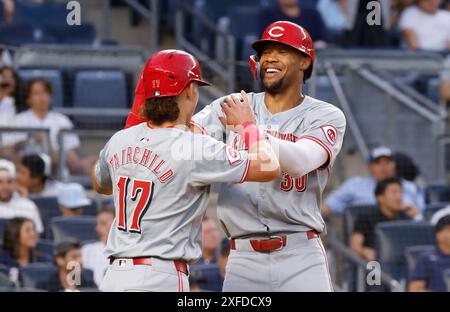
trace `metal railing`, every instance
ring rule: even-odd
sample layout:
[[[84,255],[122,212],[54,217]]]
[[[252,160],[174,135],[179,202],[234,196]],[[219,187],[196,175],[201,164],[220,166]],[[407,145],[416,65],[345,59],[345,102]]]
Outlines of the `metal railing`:
[[[8,145],[17,145],[18,141],[13,137],[18,134],[28,134],[26,135],[35,134],[43,134],[43,141],[38,145],[42,146],[42,152],[46,153],[46,154],[50,155],[51,148],[50,131],[49,129],[32,127],[0,127],[0,147],[4,147]],[[6,141],[6,145],[4,141],[4,135],[10,136]],[[28,139],[28,136],[25,140],[25,143]],[[24,144],[27,145],[27,143]],[[26,148],[26,146],[23,147]]]
[[[334,253],[338,253],[343,256],[345,260],[351,263],[357,267],[356,284],[357,285],[356,289],[359,293],[365,291],[367,271],[367,264],[369,263],[354,253],[345,245],[336,238],[330,238],[326,241]],[[380,273],[380,280],[382,284],[388,286],[391,291],[395,292],[400,291],[404,291],[403,285],[398,281],[382,271],[378,273]]]
[[[227,93],[235,92],[236,73],[235,48],[235,38],[228,32],[218,27],[215,23],[205,16],[197,11],[191,6],[185,3],[180,2],[177,7],[176,14],[176,41],[180,47],[195,55],[203,65],[212,71],[216,75],[226,82]],[[226,50],[224,62],[220,62],[211,58],[204,52],[186,37],[186,30],[185,26],[188,19],[201,24],[202,28],[206,31],[212,32],[216,38],[222,38],[225,42]]]
[[[72,176],[67,169],[65,161],[61,161],[66,158],[67,151],[64,147],[64,138],[66,135],[75,134],[80,136],[84,138],[104,138],[105,140],[104,145],[107,141],[116,131],[112,130],[83,130],[69,129],[65,129],[58,132],[59,154],[59,158],[60,158],[58,171],[57,175],[61,181],[73,181],[78,182],[84,185],[90,185],[90,178],[86,176]]]

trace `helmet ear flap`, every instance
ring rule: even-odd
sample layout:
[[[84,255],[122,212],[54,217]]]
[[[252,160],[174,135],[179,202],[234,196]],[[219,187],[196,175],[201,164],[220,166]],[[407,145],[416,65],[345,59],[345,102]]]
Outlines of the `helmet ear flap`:
[[[259,59],[258,55],[254,54],[256,55],[251,55],[249,59],[249,67],[255,80],[259,80],[260,78],[260,66]]]

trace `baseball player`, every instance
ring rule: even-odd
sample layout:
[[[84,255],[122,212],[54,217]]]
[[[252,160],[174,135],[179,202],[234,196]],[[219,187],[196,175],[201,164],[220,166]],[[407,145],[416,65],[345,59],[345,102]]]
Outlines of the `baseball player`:
[[[244,138],[247,150],[238,151],[208,136],[195,134],[179,127],[189,125],[199,97],[198,86],[205,85],[197,60],[189,54],[178,50],[166,50],[154,54],[147,63],[141,77],[141,85],[145,102],[143,109],[147,122],[117,132],[108,142],[102,151],[92,176],[94,188],[101,194],[113,194],[116,216],[108,237],[106,253],[110,260],[110,264],[100,288],[104,291],[188,291],[188,264],[201,256],[201,223],[207,207],[210,184],[219,182],[238,183],[245,181],[269,181],[278,177],[280,173],[278,161],[269,143],[263,139],[253,121],[255,117],[245,96],[242,103],[238,101],[231,103],[228,113],[231,119],[242,125],[240,132]]]
[[[250,66],[255,76],[261,79],[265,92],[248,94],[249,103],[255,114],[258,127],[266,133],[267,138],[277,153],[282,173],[278,179],[265,183],[224,184],[221,188],[217,212],[220,222],[231,241],[231,251],[227,266],[223,291],[333,291],[325,250],[319,235],[325,231],[325,224],[320,212],[322,194],[330,174],[330,170],[342,146],[346,124],[344,114],[333,105],[302,94],[302,85],[311,75],[315,58],[315,53],[311,37],[303,27],[290,22],[278,21],[268,26],[260,39],[251,45],[257,53],[250,58]],[[225,127],[217,129],[222,124],[237,124],[230,114],[236,107],[228,105],[234,101],[235,94],[216,100],[192,118],[209,135],[219,138],[226,134],[228,144],[238,150],[246,150],[241,135],[228,132]],[[209,129],[217,130],[213,134]]]

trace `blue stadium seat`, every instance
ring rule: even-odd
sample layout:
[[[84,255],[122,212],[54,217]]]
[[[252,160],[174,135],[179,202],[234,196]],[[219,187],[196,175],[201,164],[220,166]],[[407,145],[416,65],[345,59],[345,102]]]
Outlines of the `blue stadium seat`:
[[[45,25],[43,28],[43,32],[49,36],[55,38],[58,43],[63,44],[78,44],[91,45],[94,43],[96,36],[96,29],[94,25],[90,23],[84,23],[81,25],[72,26],[66,25]]]
[[[34,78],[40,77],[44,78],[48,80],[52,83],[53,91],[51,106],[52,108],[59,107],[64,107],[64,99],[63,95],[64,89],[62,75],[60,71],[56,69],[19,69],[18,74],[22,80],[27,81]]]
[[[9,23],[5,24],[0,24],[0,43],[13,46],[19,46],[26,43],[30,43],[34,41],[34,32],[33,28],[30,24],[22,23]]]
[[[407,277],[407,263],[405,255],[405,250],[407,247],[421,245],[435,245],[435,233],[434,228],[432,225],[424,223],[417,223],[409,221],[394,221],[392,222],[384,222],[377,225],[375,229],[375,246],[377,257],[377,261],[379,261],[383,271],[390,275],[396,279],[403,279]]]
[[[49,280],[51,276],[55,274],[59,271],[57,266],[52,263],[32,263],[27,266],[20,269],[20,276],[22,283],[22,287],[36,288],[40,284],[44,283]]]
[[[52,258],[54,257],[54,243],[52,240],[46,239],[40,239],[37,241],[36,248],[36,252],[44,255],[51,259]]]
[[[4,274],[4,275],[8,276],[9,272],[9,268],[6,266],[2,264],[0,264],[0,274]]]
[[[0,219],[0,246],[2,246],[3,245],[4,235],[6,224],[8,221],[8,219]]]
[[[430,251],[436,248],[434,245],[420,245],[416,246],[412,246],[405,248],[405,255],[407,263],[408,269],[408,275],[409,277],[415,267],[417,259],[425,252]]]
[[[36,26],[47,24],[56,24],[61,26],[66,24],[67,11],[65,3],[54,3],[50,2],[46,3],[35,3],[23,1],[15,1],[15,8],[14,21],[25,22],[30,23]]]
[[[428,204],[424,212],[424,218],[426,221],[430,221],[433,215],[438,211],[444,208],[449,205],[450,205],[450,202],[439,202],[441,203]]]
[[[58,202],[56,197],[36,197],[30,199],[35,203],[38,208],[44,227],[44,236],[49,239],[53,238],[52,237],[52,233],[50,230],[50,220],[54,217],[60,216],[61,214],[59,207]]]
[[[223,285],[222,279],[219,273],[219,268],[217,264],[195,264],[190,266],[190,271],[198,277],[198,283],[199,287],[203,290],[218,292],[222,291],[222,283]]]
[[[426,195],[426,202],[429,203],[446,202],[450,202],[450,186],[448,185],[432,185],[427,187],[425,191]]]
[[[78,71],[75,76],[74,91],[74,107],[87,109],[90,108],[127,108],[128,106],[126,81],[125,74],[120,71],[94,70]],[[80,122],[89,123],[110,123],[117,122],[119,118],[109,117],[105,117],[100,119],[97,117],[77,117],[76,120]]]
[[[88,241],[98,240],[98,237],[95,229],[96,225],[96,217],[92,216],[81,216],[77,217],[56,217],[51,220],[51,229],[53,233],[55,244],[65,241],[71,241],[76,240],[81,242],[82,244]]]

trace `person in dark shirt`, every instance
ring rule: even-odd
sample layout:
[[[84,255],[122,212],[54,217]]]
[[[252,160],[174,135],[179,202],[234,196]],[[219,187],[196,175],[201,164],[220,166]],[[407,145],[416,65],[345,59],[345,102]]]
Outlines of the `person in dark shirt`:
[[[327,36],[328,36],[326,27],[319,12],[313,8],[301,7],[299,0],[278,0],[278,4],[263,9],[261,13],[260,24],[260,33],[262,33],[267,26],[276,21],[281,21],[283,20],[295,23],[307,29],[315,43],[316,48],[322,48],[326,46]]]
[[[93,273],[91,270],[83,269],[82,262],[81,245],[77,242],[61,242],[55,248],[55,261],[60,271],[49,277],[49,279],[38,283],[37,288],[53,292],[62,291],[78,291],[80,287],[85,288],[97,288],[93,278]],[[79,268],[79,277],[77,271]]]
[[[403,192],[401,178],[393,177],[380,181],[376,187],[375,192],[378,208],[377,213],[363,214],[356,219],[353,232],[351,236],[350,247],[353,251],[367,261],[372,261],[376,259],[376,256],[374,248],[374,231],[375,227],[378,223],[390,221],[410,219],[414,217],[417,213],[417,209],[413,206],[403,206]]]
[[[35,249],[37,242],[37,234],[34,223],[31,219],[20,217],[16,217],[8,221],[5,228],[5,232],[3,244],[3,250],[0,251],[0,263],[8,268],[20,268],[34,262],[48,262],[52,259],[36,251]]]
[[[444,279],[444,271],[450,270],[450,214],[439,219],[435,227],[436,237],[436,248],[421,255],[418,259],[415,267],[410,277],[409,291],[415,291],[413,292],[424,291],[441,292],[450,291],[446,286]]]

